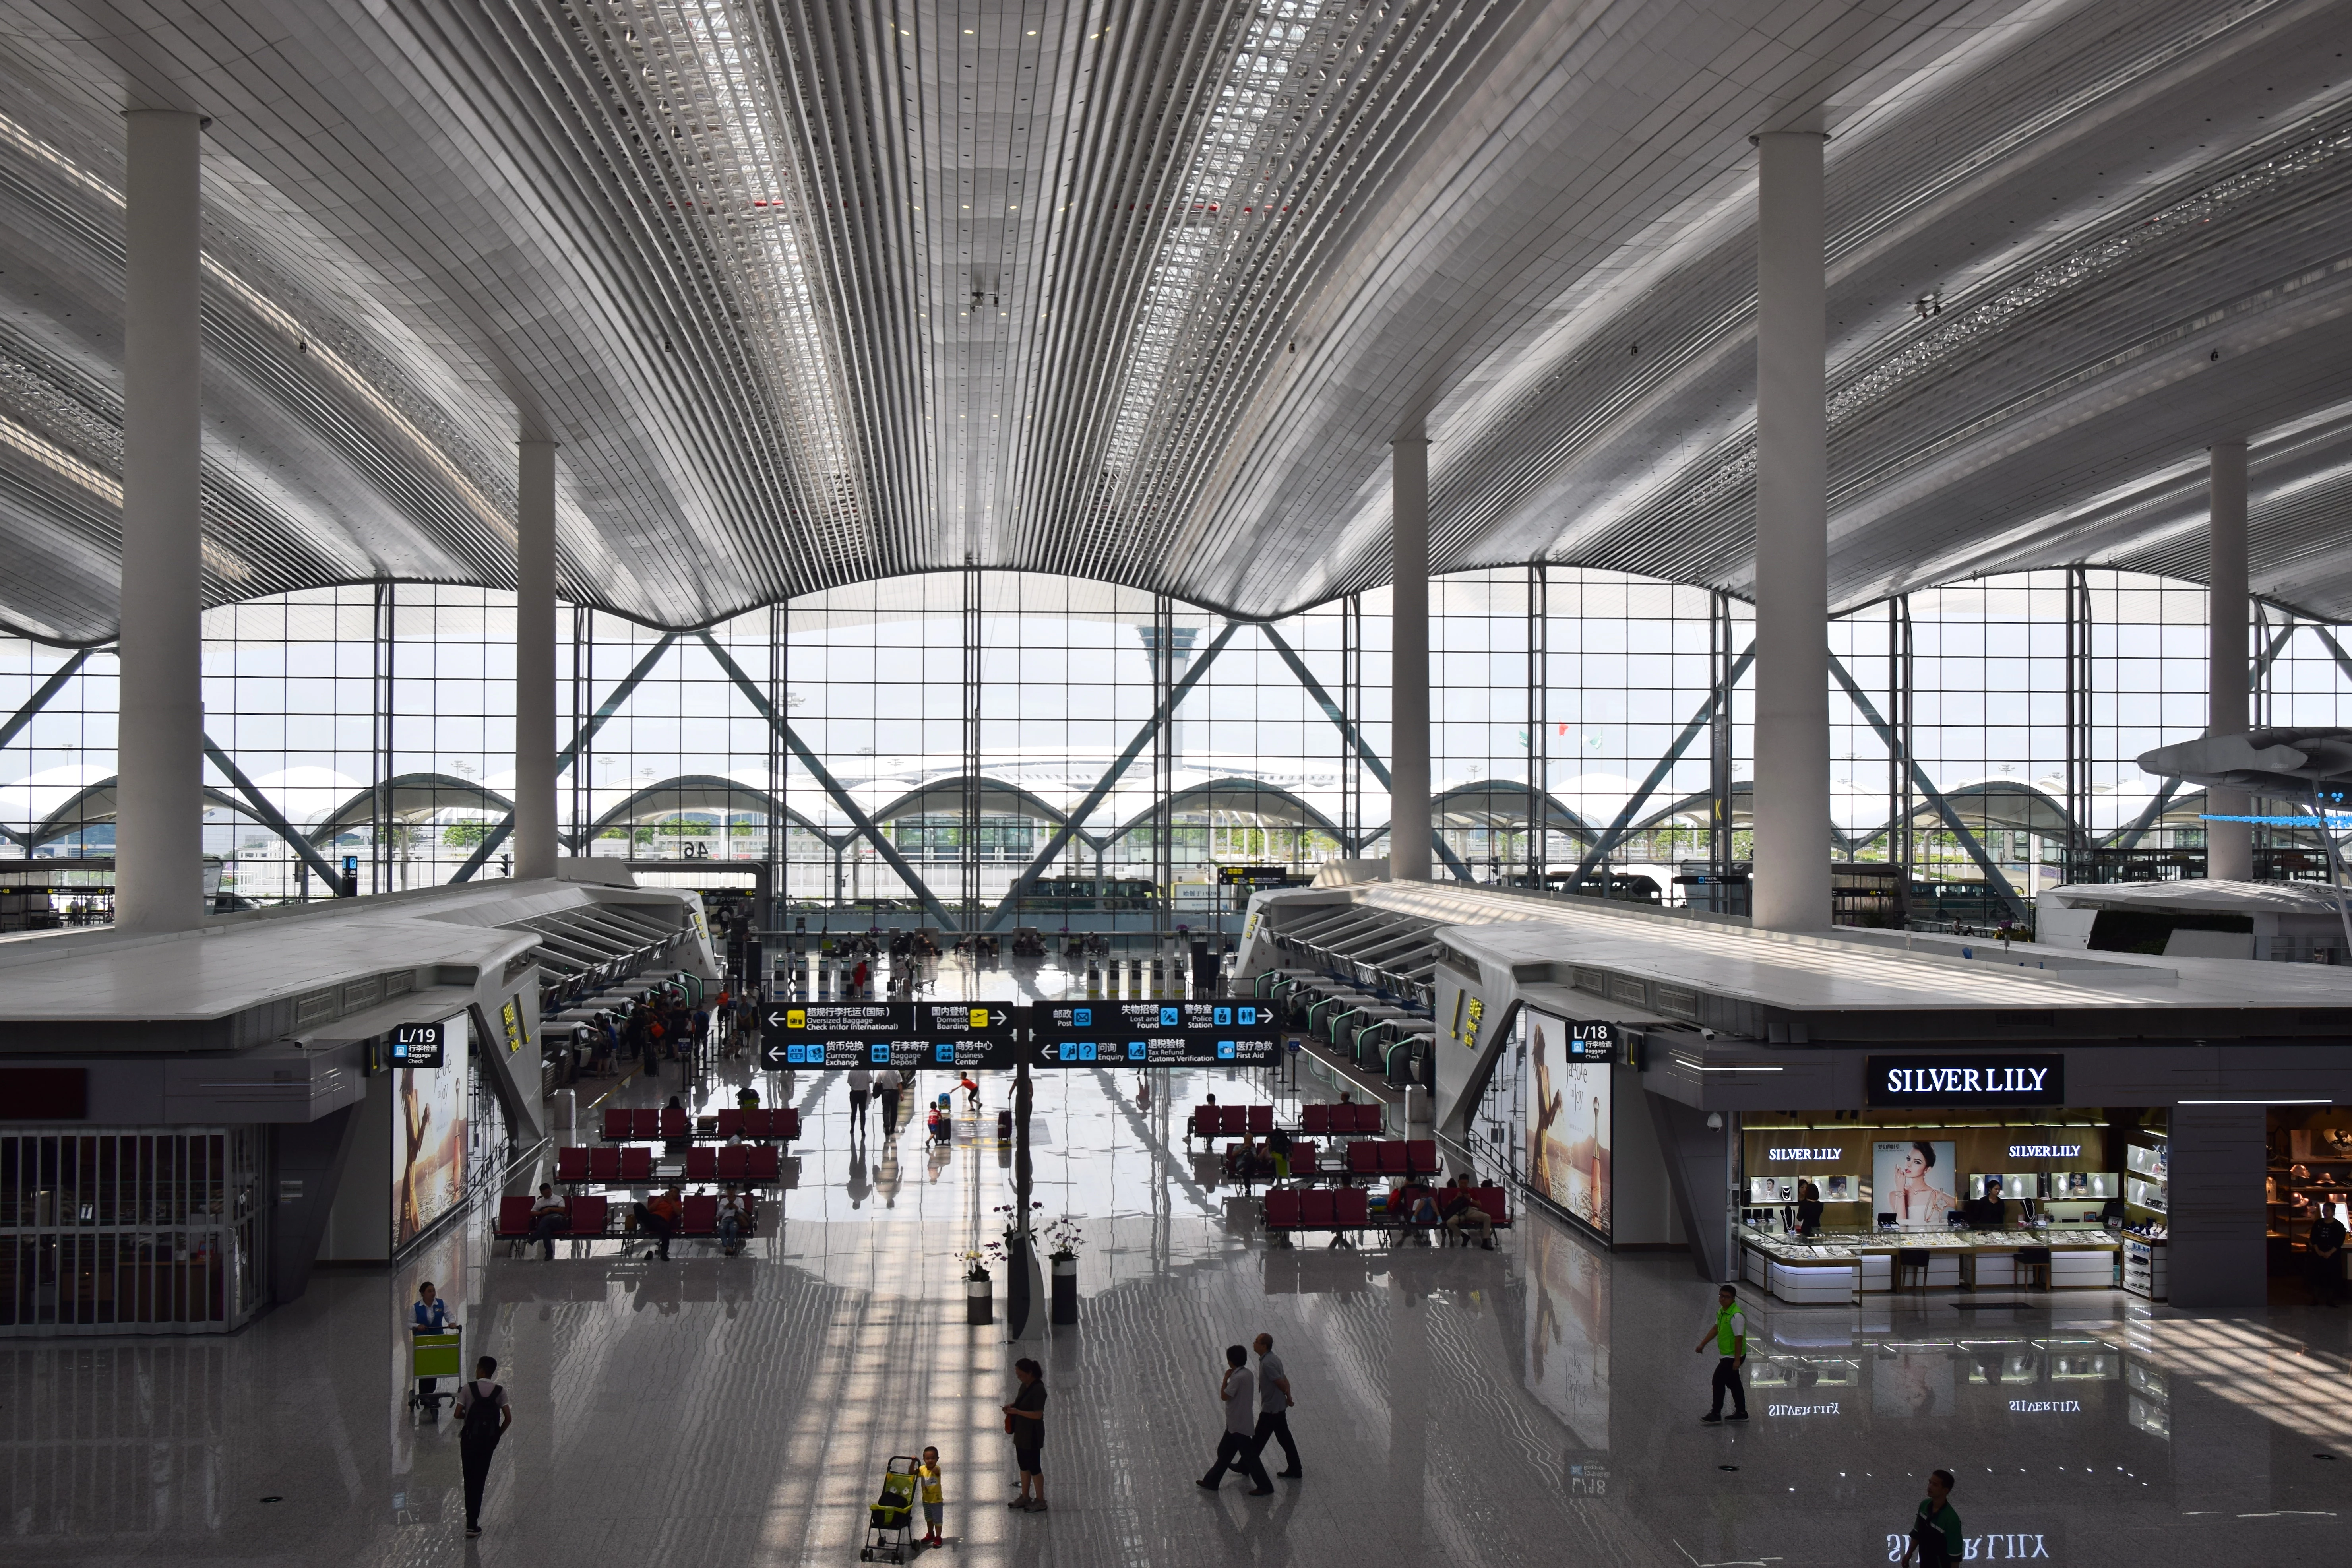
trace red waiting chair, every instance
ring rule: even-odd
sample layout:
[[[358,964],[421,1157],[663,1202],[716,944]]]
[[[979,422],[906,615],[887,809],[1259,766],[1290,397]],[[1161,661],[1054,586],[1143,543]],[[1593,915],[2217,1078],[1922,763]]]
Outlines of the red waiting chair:
[[[690,1237],[715,1234],[718,1211],[718,1197],[713,1194],[693,1194],[683,1199],[680,1233]]]
[[[1307,1228],[1330,1228],[1334,1222],[1334,1193],[1332,1189],[1318,1188],[1301,1191],[1298,1194],[1299,1209],[1297,1224]]]
[[[1300,1194],[1294,1189],[1276,1188],[1265,1193],[1263,1209],[1264,1225],[1270,1229],[1294,1229],[1298,1224],[1300,1207]]]
[[[659,1108],[636,1108],[632,1110],[632,1138],[639,1140],[651,1140],[660,1137],[661,1111]]]
[[[1502,1226],[1509,1224],[1509,1214],[1507,1191],[1500,1186],[1483,1186],[1471,1189],[1472,1201],[1487,1215],[1496,1226]]]
[[[1361,1188],[1343,1188],[1330,1191],[1333,1203],[1332,1223],[1338,1229],[1361,1229],[1369,1224],[1368,1194]]]
[[[730,1145],[716,1149],[716,1179],[724,1182],[741,1182],[748,1174],[748,1158],[751,1148],[741,1145]]]
[[[1293,1140],[1288,1157],[1293,1175],[1316,1173],[1318,1168],[1319,1147],[1315,1142],[1305,1140]]]
[[[1326,1102],[1313,1102],[1304,1106],[1302,1112],[1302,1131],[1319,1136],[1327,1136],[1331,1131],[1330,1105]]]
[[[558,1151],[556,1180],[567,1184],[583,1182],[590,1179],[590,1158],[592,1151],[584,1146],[566,1146]]]
[[[781,1180],[782,1152],[772,1144],[761,1144],[749,1149],[745,1174],[746,1179],[753,1181],[775,1182]]]
[[[618,1147],[604,1147],[590,1150],[590,1179],[601,1183],[614,1183],[620,1180],[624,1150]]]
[[[1436,1145],[1433,1140],[1408,1140],[1404,1145],[1407,1170],[1412,1173],[1424,1175],[1434,1174],[1437,1169]]]
[[[688,1182],[707,1183],[719,1179],[719,1150],[709,1147],[689,1149],[685,1157],[685,1177]]]
[[[1380,1170],[1379,1146],[1375,1142],[1359,1142],[1347,1145],[1347,1170],[1352,1175],[1366,1175],[1378,1173]]]
[[[1383,1140],[1370,1145],[1378,1151],[1379,1171],[1384,1174],[1408,1174],[1407,1145],[1403,1141]]]
[[[632,1112],[625,1108],[605,1108],[603,1117],[603,1136],[606,1141],[624,1142],[632,1136]]]
[[[658,1133],[664,1139],[683,1139],[690,1135],[690,1124],[684,1109],[666,1106],[658,1110]]]
[[[534,1204],[534,1198],[528,1194],[509,1194],[500,1198],[496,1235],[503,1239],[528,1236],[531,1228],[531,1214]]]
[[[801,1126],[800,1112],[797,1108],[779,1108],[772,1112],[772,1137],[786,1141],[797,1139],[800,1135]]]
[[[723,1140],[745,1134],[745,1112],[740,1110],[722,1110],[717,1115],[717,1135]]]
[[[1259,1104],[1246,1107],[1247,1119],[1246,1130],[1249,1134],[1261,1137],[1270,1134],[1274,1128],[1274,1106]]]
[[[624,1183],[640,1184],[651,1183],[654,1178],[654,1152],[650,1149],[638,1146],[631,1146],[621,1151],[620,1180]]]
[[[601,1194],[579,1194],[569,1198],[568,1205],[571,1219],[571,1234],[576,1237],[601,1237],[605,1231],[608,1222],[607,1198]]]

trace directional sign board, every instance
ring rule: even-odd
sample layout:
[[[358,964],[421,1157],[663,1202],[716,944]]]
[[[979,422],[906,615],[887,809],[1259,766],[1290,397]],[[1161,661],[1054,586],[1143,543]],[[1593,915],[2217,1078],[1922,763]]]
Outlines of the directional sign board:
[[[1013,1066],[1018,1057],[1019,1011],[1000,1003],[885,1002],[775,1003],[767,1005],[761,1015],[761,1059],[768,1071],[803,1068],[991,1068]]]
[[[1031,1060],[1039,1066],[1073,1068],[1114,1063],[1139,1066],[1267,1066],[1279,1059],[1279,1042],[1273,1009],[1259,1003],[1223,1001],[1099,1001],[1039,1004],[1031,1008]]]

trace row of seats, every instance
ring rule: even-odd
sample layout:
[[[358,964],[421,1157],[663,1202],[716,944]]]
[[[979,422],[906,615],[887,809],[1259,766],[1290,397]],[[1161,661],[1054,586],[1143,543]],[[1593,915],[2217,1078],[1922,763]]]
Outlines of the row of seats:
[[[621,1233],[613,1229],[613,1215],[607,1196],[600,1194],[572,1194],[564,1200],[570,1225],[562,1234],[572,1239],[604,1238]],[[701,1194],[684,1196],[678,1237],[710,1237],[718,1235],[719,1199],[716,1194]],[[503,1196],[500,1201],[496,1234],[499,1239],[513,1240],[527,1237],[531,1233],[534,1199],[526,1194]],[[757,1226],[757,1196],[747,1194],[743,1199],[748,1224]]]
[[[603,1119],[603,1138],[608,1142],[684,1140],[710,1134],[698,1133],[689,1114],[677,1108],[606,1108]],[[800,1134],[800,1112],[795,1107],[720,1110],[718,1114],[716,1136],[723,1141],[740,1137],[754,1141],[796,1139]]]
[[[1255,1136],[1266,1137],[1274,1131],[1274,1107],[1269,1104],[1220,1106],[1207,1105],[1196,1107],[1192,1115],[1190,1136],[1203,1138]]]
[[[1322,1230],[1349,1231],[1376,1228],[1405,1228],[1400,1215],[1400,1189],[1389,1193],[1383,1216],[1376,1221],[1370,1214],[1369,1191],[1361,1188],[1277,1188],[1267,1191],[1263,1201],[1263,1223],[1269,1231]],[[1473,1202],[1489,1215],[1497,1228],[1507,1227],[1512,1223],[1505,1192],[1501,1187],[1485,1186],[1469,1189]]]
[[[654,1151],[646,1147],[575,1146],[558,1150],[556,1181],[566,1184],[650,1184],[655,1179]],[[772,1144],[692,1148],[686,1153],[685,1174],[688,1181],[776,1182],[782,1179],[782,1151]]]
[[[1433,1140],[1361,1140],[1348,1145],[1348,1171],[1350,1175],[1392,1174],[1433,1175],[1438,1170],[1436,1146]]]
[[[1302,1107],[1300,1130],[1312,1136],[1377,1135],[1385,1129],[1386,1107],[1378,1103],[1349,1102],[1312,1102]],[[1191,1136],[1203,1138],[1255,1136],[1264,1138],[1275,1129],[1275,1108],[1268,1104],[1195,1107],[1190,1124]]]
[[[1376,1102],[1317,1102],[1307,1104],[1302,1110],[1302,1131],[1317,1135],[1376,1135],[1385,1130],[1386,1106]]]
[[[570,1146],[558,1150],[556,1181],[567,1184],[592,1182],[644,1184],[653,1182],[655,1151],[639,1145],[626,1148]]]

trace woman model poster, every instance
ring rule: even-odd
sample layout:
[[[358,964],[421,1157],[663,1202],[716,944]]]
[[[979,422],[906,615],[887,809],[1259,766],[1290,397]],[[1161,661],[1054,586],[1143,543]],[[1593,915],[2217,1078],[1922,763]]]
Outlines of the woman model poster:
[[[1549,1196],[1551,1191],[1551,1163],[1547,1150],[1549,1131],[1563,1110],[1563,1097],[1552,1089],[1549,1067],[1545,1059],[1547,1045],[1546,1020],[1530,1013],[1528,1017],[1530,1060],[1535,1086],[1527,1130],[1528,1187]]]
[[[1958,1202],[1953,1184],[1954,1142],[1948,1141],[1916,1141],[1908,1142],[1877,1142],[1874,1147],[1877,1212],[1894,1214],[1897,1226],[1940,1228],[1948,1224],[1947,1216],[1957,1209]]]

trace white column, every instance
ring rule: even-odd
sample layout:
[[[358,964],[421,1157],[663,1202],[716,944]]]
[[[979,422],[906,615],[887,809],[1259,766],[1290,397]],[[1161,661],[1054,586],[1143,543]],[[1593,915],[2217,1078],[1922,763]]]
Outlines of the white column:
[[[1390,862],[1392,879],[1423,881],[1431,879],[1432,836],[1429,661],[1428,441],[1419,427],[1391,441],[1392,494],[1392,567]]]
[[[1761,930],[1811,931],[1831,925],[1831,859],[1826,639],[1827,606],[1823,142],[1820,134],[1785,132],[1759,137],[1756,632],[1753,813],[1753,925]]]
[[[520,443],[518,518],[518,588],[516,626],[514,877],[518,879],[547,879],[556,876],[557,830],[555,659],[556,613],[555,488],[555,444],[541,439]]]
[[[2209,735],[2242,734],[2250,728],[2250,655],[2246,445],[2240,440],[2215,443],[2209,450],[2210,507],[2209,626]],[[2214,879],[2251,880],[2252,877],[2252,836],[2250,823],[2207,822],[2208,877]],[[2209,789],[2208,815],[2249,816],[2250,799],[2244,790]]]
[[[203,921],[201,607],[201,333],[199,310],[202,119],[194,113],[135,110],[126,116],[124,416],[115,907],[118,928],[145,931],[191,931]]]

